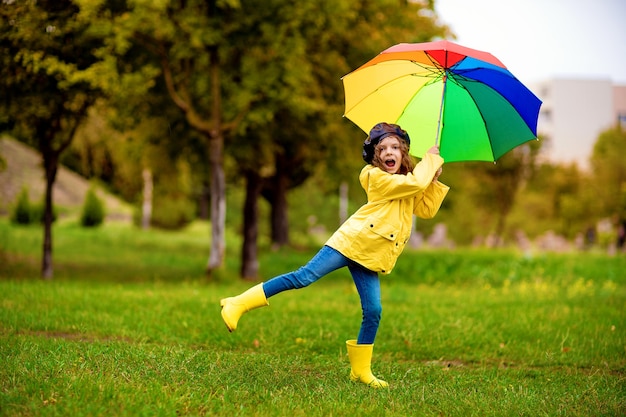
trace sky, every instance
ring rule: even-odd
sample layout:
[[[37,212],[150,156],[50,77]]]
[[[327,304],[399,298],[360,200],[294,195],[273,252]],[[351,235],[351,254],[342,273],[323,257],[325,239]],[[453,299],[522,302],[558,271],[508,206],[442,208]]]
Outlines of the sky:
[[[489,52],[500,59],[513,75],[539,95],[539,91],[534,90],[539,83],[555,80],[610,80],[612,84],[626,86],[626,0],[435,0],[435,8],[440,22],[448,25],[457,37],[453,41],[464,46]],[[544,151],[548,159],[564,163],[574,162],[585,169],[600,129],[590,125],[584,117],[572,121],[567,127],[567,134],[561,131]],[[542,127],[540,118],[539,132]]]
[[[522,83],[534,83],[556,78],[610,79],[615,84],[626,85],[626,0],[435,0],[435,7],[441,22],[447,24],[458,37],[453,41],[464,46],[489,52],[497,57]]]

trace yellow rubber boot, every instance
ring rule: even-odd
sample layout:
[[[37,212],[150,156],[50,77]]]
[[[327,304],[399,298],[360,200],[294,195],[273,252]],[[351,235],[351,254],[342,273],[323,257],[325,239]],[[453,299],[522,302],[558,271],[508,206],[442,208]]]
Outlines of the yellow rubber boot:
[[[371,373],[371,360],[373,352],[373,344],[357,344],[357,340],[348,340],[346,342],[349,359],[351,366],[350,380],[364,383],[374,388],[387,388],[389,384],[385,381],[377,378]]]
[[[223,319],[229,331],[232,332],[236,330],[238,322],[242,315],[250,310],[269,305],[263,289],[263,284],[258,284],[238,296],[221,299],[220,304],[222,308],[221,313]]]

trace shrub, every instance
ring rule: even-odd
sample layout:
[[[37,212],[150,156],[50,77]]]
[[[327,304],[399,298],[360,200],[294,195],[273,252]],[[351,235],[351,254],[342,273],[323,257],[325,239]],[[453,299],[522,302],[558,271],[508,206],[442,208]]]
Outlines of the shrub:
[[[189,224],[195,217],[195,206],[192,201],[182,198],[164,198],[159,199],[153,206],[153,210],[151,220],[151,225],[157,228],[174,230],[179,229]],[[135,217],[135,223],[139,225],[141,216],[139,212]]]
[[[33,215],[29,198],[29,195],[27,187],[23,187],[19,195],[15,206],[11,215],[11,222],[18,224],[30,224],[34,218]]]
[[[84,203],[80,219],[81,225],[85,227],[92,227],[99,226],[104,220],[105,215],[103,202],[98,198],[94,189],[90,188],[87,192]]]

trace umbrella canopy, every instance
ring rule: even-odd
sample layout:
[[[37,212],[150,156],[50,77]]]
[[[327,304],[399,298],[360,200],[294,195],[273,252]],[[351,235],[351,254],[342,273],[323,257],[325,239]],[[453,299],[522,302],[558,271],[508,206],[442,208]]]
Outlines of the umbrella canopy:
[[[457,161],[494,161],[513,148],[530,140],[536,139],[537,120],[541,101],[508,70],[503,63],[489,53],[469,48],[447,41],[438,41],[423,43],[404,43],[390,47],[371,60],[342,78],[345,92],[345,116],[367,133],[378,122],[397,123],[410,134],[411,142],[411,154],[420,157],[434,144],[438,144],[443,158],[448,162]]]

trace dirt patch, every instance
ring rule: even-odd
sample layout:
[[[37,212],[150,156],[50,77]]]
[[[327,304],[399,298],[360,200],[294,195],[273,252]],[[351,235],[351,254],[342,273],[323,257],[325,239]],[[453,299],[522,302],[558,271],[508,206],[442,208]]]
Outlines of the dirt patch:
[[[461,367],[465,366],[465,363],[459,360],[436,360],[432,361],[429,361],[425,363],[426,365],[431,366],[438,366],[444,368],[454,368]]]
[[[51,339],[61,339],[79,342],[86,342],[90,343],[97,342],[120,342],[133,343],[132,339],[126,337],[114,336],[107,336],[88,334],[74,332],[52,331],[34,331],[26,330],[24,331],[17,332],[18,335],[22,335],[40,337]]]

